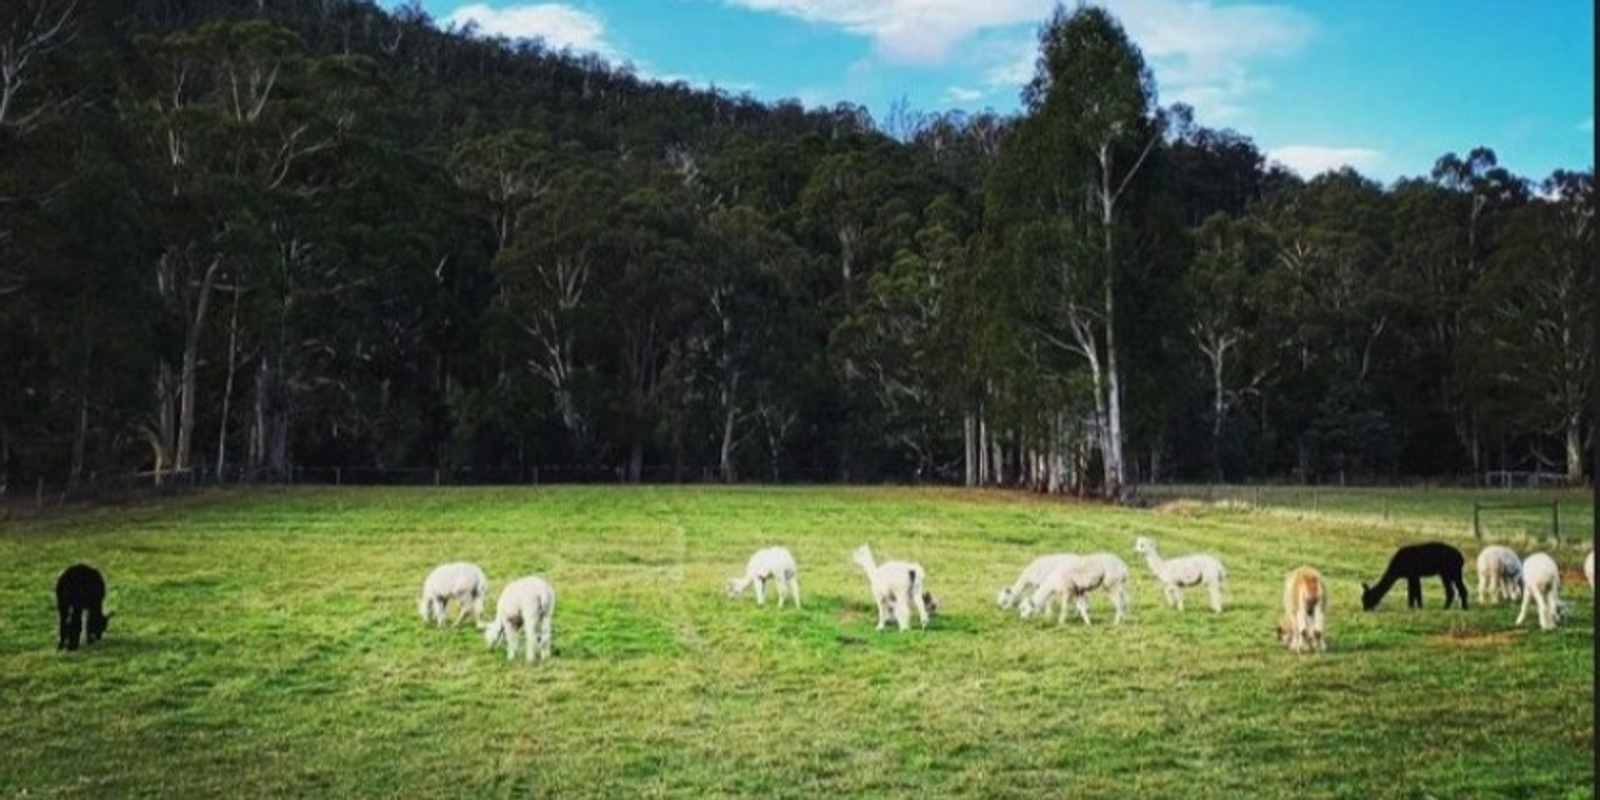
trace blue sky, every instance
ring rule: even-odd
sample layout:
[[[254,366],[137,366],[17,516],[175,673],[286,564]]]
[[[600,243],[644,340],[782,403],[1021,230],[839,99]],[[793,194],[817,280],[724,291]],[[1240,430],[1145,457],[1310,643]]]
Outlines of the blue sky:
[[[1427,174],[1438,156],[1486,144],[1512,172],[1538,180],[1555,170],[1593,167],[1594,6],[1583,0],[1104,0],[1153,68],[1161,104],[1188,102],[1202,125],[1241,131],[1272,158],[1308,176],[1345,163],[1380,181]],[[897,101],[921,111],[1015,111],[1021,87],[1032,74],[1038,26],[1051,14],[1052,0],[504,0],[421,0],[440,26],[475,21],[485,33],[534,38],[632,64],[641,76],[715,86],[769,102],[792,97],[811,107],[847,102],[864,106],[880,121]]]

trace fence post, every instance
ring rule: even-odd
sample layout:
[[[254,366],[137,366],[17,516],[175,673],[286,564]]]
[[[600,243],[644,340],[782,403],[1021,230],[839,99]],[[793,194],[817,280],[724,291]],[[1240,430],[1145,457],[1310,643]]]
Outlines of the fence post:
[[[1473,507],[1473,525],[1475,538],[1481,541],[1482,537],[1480,523],[1480,512],[1481,504],[1474,500]]]
[[[1552,503],[1552,514],[1553,534],[1558,547],[1561,543],[1559,500],[1554,500]]]

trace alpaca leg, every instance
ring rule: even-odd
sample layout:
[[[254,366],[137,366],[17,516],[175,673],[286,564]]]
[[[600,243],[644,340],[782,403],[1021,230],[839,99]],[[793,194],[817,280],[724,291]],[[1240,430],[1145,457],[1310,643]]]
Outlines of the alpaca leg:
[[[1422,594],[1420,578],[1416,576],[1409,576],[1407,579],[1407,601],[1408,607],[1422,608]]]
[[[764,606],[765,600],[765,594],[764,589],[766,581],[764,578],[757,578],[754,582],[754,590],[757,600],[759,606]]]
[[[908,597],[900,596],[896,596],[893,601],[895,621],[900,631],[904,631],[909,629],[911,608]]]
[[[1222,613],[1222,598],[1220,582],[1213,581],[1208,585],[1208,589],[1211,607],[1214,613]]]
[[[1173,604],[1180,612],[1184,610],[1184,594],[1181,587],[1173,584],[1170,589],[1173,599]]]
[[[1524,621],[1533,595],[1537,594],[1537,592],[1531,591],[1525,591],[1523,596],[1519,613],[1514,623],[1517,626],[1521,626]]]
[[[540,654],[542,649],[539,640],[539,626],[537,622],[528,621],[523,625],[525,663],[532,664]]]
[[[1089,600],[1086,592],[1081,592],[1075,594],[1074,602],[1080,616],[1086,625],[1092,624],[1089,613]]]
[[[1114,615],[1113,624],[1118,625],[1122,623],[1126,617],[1128,605],[1128,597],[1125,586],[1119,584],[1114,591],[1112,596],[1114,608]]]
[[[521,626],[513,623],[512,621],[508,621],[504,624],[503,633],[505,637],[508,660],[513,660],[515,656],[516,643],[516,639],[521,630]]]
[[[1311,629],[1313,645],[1318,652],[1325,652],[1325,620],[1323,607],[1320,603],[1312,612]]]
[[[1467,610],[1469,606],[1468,594],[1467,587],[1461,575],[1458,574],[1453,577],[1456,584],[1462,610]]]
[[[884,630],[888,621],[889,611],[887,603],[892,602],[889,598],[881,597],[876,599],[878,620],[876,629],[880,631]]]
[[[793,603],[796,608],[801,608],[801,596],[800,585],[797,577],[790,577],[790,590]]]
[[[929,613],[922,592],[914,590],[912,593],[912,601],[918,616],[920,627],[925,630],[928,626],[929,620]]]
[[[553,655],[553,609],[551,613],[546,615],[542,622],[543,632],[542,640],[543,656],[546,660]]]

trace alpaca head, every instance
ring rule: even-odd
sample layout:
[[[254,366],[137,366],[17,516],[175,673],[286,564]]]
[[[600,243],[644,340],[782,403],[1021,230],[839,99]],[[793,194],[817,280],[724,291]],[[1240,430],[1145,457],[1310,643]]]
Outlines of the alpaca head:
[[[1034,603],[1032,597],[1024,597],[1019,604],[1019,613],[1022,618],[1029,618],[1040,610]]]
[[[997,597],[997,604],[1002,608],[1010,608],[1016,601],[1016,596],[1008,586],[999,590]]]
[[[1275,628],[1275,633],[1277,640],[1280,644],[1288,644],[1292,637],[1293,630],[1292,623],[1286,618],[1280,619]]]
[[[504,623],[500,620],[496,619],[487,626],[484,631],[484,635],[487,646],[492,647],[499,641],[504,633]]]
[[[102,637],[107,628],[111,614],[103,614],[92,609],[88,614],[86,639],[88,643],[94,643]]]
[[[876,564],[871,551],[869,545],[863,544],[855,550],[852,556],[854,563],[869,571],[873,569]]]
[[[922,596],[925,607],[930,616],[937,614],[939,607],[938,601],[931,593],[925,591]]]
[[[1147,555],[1155,550],[1155,546],[1153,541],[1146,537],[1141,536],[1136,539],[1134,547],[1135,553],[1142,555]]]
[[[726,580],[725,588],[727,597],[734,598],[741,596],[744,588],[744,581],[737,578]]]
[[[1377,606],[1381,599],[1381,594],[1376,591],[1365,583],[1361,583],[1362,588],[1361,603],[1364,611],[1368,611],[1372,610]]]

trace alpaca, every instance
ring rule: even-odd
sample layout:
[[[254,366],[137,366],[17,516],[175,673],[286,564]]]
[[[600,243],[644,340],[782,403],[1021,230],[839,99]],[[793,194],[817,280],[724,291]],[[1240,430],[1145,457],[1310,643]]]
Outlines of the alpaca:
[[[1056,553],[1040,556],[1029,563],[1011,586],[1000,589],[997,595],[997,604],[1004,609],[1011,609],[1022,598],[1025,591],[1040,584],[1059,566],[1066,561],[1077,559],[1077,555],[1073,553]]]
[[[1277,638],[1295,652],[1303,652],[1308,648],[1321,652],[1325,650],[1325,617],[1327,605],[1326,585],[1320,573],[1312,567],[1302,566],[1290,572],[1285,580],[1283,596],[1284,617],[1277,626]]]
[[[419,597],[418,610],[424,620],[442,626],[447,622],[447,604],[452,598],[457,602],[458,613],[455,624],[459,626],[470,612],[476,624],[481,627],[483,604],[489,590],[489,583],[482,569],[476,565],[468,562],[455,562],[437,566],[427,575]]]
[[[1524,623],[1531,600],[1537,607],[1537,614],[1540,628],[1544,630],[1554,630],[1566,613],[1565,605],[1559,600],[1560,570],[1553,558],[1546,553],[1538,552],[1530,555],[1524,563],[1524,592],[1520,611],[1514,624],[1520,626]]]
[[[726,590],[730,598],[739,597],[747,587],[753,586],[757,604],[765,606],[765,586],[770,580],[775,586],[780,609],[786,600],[791,598],[796,609],[801,606],[801,598],[797,564],[791,552],[783,547],[771,547],[759,550],[751,556],[742,576],[727,581]]]
[[[1478,575],[1478,591],[1481,601],[1516,600],[1522,595],[1522,561],[1510,548],[1499,545],[1488,545],[1480,552],[1476,563]]]
[[[1369,611],[1375,608],[1396,581],[1404,577],[1407,582],[1407,607],[1422,607],[1421,577],[1439,575],[1446,591],[1446,608],[1450,607],[1458,595],[1463,611],[1468,608],[1468,592],[1462,577],[1465,559],[1460,550],[1448,544],[1439,541],[1399,547],[1392,556],[1384,573],[1375,585],[1362,584],[1363,590],[1361,600],[1363,609]]]
[[[884,630],[891,613],[901,631],[908,630],[910,610],[916,610],[922,628],[926,630],[930,614],[929,603],[931,595],[924,590],[926,572],[920,564],[896,560],[877,564],[868,545],[864,544],[853,553],[853,559],[867,574],[877,613],[877,630]]]
[[[55,588],[59,621],[58,649],[78,650],[81,632],[89,644],[99,641],[106,629],[111,615],[103,613],[103,604],[106,594],[106,585],[102,574],[94,568],[80,563],[68,567],[59,577]]]
[[[1025,619],[1047,610],[1053,597],[1059,597],[1061,603],[1057,625],[1065,623],[1069,601],[1074,605],[1086,625],[1091,623],[1088,611],[1088,594],[1096,588],[1104,589],[1111,599],[1113,606],[1113,625],[1121,624],[1127,615],[1128,601],[1126,586],[1128,571],[1127,565],[1113,554],[1102,552],[1064,561],[1037,587],[1031,596],[1023,599],[1019,605],[1020,615]]]
[[[1592,593],[1595,584],[1594,571],[1594,551],[1591,549],[1586,555],[1583,567],[1583,571]]]
[[[1195,586],[1204,583],[1207,588],[1211,607],[1215,613],[1222,613],[1222,588],[1226,575],[1224,567],[1216,557],[1202,553],[1192,554],[1172,559],[1163,560],[1157,551],[1155,541],[1142,536],[1136,539],[1134,551],[1144,556],[1150,568],[1162,585],[1168,604],[1181,612],[1184,608],[1183,588]]]
[[[506,645],[508,660],[515,657],[517,633],[522,632],[526,640],[525,659],[530,664],[537,660],[548,660],[552,653],[552,624],[555,601],[555,592],[546,580],[538,576],[528,576],[516,580],[505,586],[497,600],[495,618],[484,631],[485,640],[490,648],[503,639]]]

